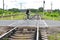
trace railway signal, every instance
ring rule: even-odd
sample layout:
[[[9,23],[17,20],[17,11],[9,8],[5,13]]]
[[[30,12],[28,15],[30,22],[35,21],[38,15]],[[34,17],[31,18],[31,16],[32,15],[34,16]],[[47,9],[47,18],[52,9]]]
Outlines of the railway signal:
[[[43,15],[44,17],[44,13],[45,1],[43,1]]]
[[[52,1],[51,3],[51,14],[52,12]]]

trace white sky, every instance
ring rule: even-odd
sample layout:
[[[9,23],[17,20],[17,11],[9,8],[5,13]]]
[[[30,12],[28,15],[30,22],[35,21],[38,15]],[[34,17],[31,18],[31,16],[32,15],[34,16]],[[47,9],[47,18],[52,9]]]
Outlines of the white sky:
[[[36,8],[43,7],[43,0],[5,0],[5,9],[14,8],[20,8],[20,3],[22,3],[22,9],[33,8],[38,9]],[[58,4],[60,4],[60,0],[45,0],[45,9],[51,9],[51,1],[53,4],[52,8],[53,6],[53,9],[60,9],[60,5]],[[3,4],[2,6],[3,3],[3,0],[0,0],[0,8],[3,8]]]

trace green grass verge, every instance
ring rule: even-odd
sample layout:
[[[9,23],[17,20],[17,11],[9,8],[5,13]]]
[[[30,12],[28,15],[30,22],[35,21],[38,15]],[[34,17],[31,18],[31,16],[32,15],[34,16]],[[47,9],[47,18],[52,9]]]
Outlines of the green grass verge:
[[[7,17],[3,17],[3,19],[1,16],[0,20],[24,20],[26,18],[26,14],[21,12],[22,13],[13,13],[15,14],[19,14],[19,15]],[[34,16],[35,14],[36,13],[31,13],[30,16]],[[6,16],[6,15],[5,14],[5,16]]]
[[[54,35],[50,35],[48,36],[48,40],[60,40],[60,34],[56,34]]]
[[[19,13],[21,14],[14,16],[4,17],[2,18],[1,16],[0,20],[22,20],[26,18],[26,15],[24,13]]]
[[[54,17],[46,16],[41,17],[47,20],[60,20],[60,16],[58,17]]]
[[[10,40],[8,38],[4,38],[3,40]]]
[[[31,13],[30,16],[33,16],[37,13]]]
[[[43,16],[43,12],[40,12],[38,13],[43,19],[48,20],[59,20],[60,22],[60,17],[59,13],[55,12],[57,13],[52,13],[44,12],[44,14]]]

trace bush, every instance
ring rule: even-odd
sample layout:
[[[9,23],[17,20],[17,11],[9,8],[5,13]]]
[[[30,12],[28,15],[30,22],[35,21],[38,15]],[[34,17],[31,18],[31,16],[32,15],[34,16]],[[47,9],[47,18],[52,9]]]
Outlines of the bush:
[[[56,14],[52,14],[49,16],[54,17],[58,17],[60,15]]]
[[[4,13],[3,12],[3,11],[0,7],[0,14]]]

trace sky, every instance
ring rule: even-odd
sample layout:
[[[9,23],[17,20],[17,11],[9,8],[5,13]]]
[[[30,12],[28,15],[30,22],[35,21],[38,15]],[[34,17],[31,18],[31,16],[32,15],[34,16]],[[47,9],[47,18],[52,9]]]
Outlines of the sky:
[[[5,3],[4,8],[7,9],[13,8],[17,8],[22,9],[20,8],[25,9],[29,9],[27,8],[32,9],[30,8],[38,9],[39,7],[43,7],[43,0],[4,0],[4,5]],[[52,4],[52,9],[60,9],[60,5],[58,4],[60,4],[60,0],[45,0],[45,5],[44,9],[51,9],[51,2]],[[3,8],[3,4],[2,6],[3,3],[3,0],[0,0],[0,8]],[[22,6],[21,4],[22,2]]]

